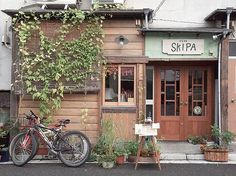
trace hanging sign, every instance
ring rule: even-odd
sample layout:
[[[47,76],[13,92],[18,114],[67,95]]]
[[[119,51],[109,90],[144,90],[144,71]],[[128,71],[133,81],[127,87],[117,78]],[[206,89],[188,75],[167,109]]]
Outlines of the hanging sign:
[[[204,40],[202,39],[165,39],[167,40],[163,40],[162,45],[162,52],[168,54],[175,55],[179,55],[179,54],[183,55],[190,54],[188,55],[197,54],[202,54],[204,51]]]

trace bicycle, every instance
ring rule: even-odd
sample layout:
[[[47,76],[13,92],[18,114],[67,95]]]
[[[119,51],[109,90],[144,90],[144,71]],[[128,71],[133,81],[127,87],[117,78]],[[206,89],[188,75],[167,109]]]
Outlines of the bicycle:
[[[46,127],[41,123],[41,119],[37,116],[30,110],[29,114],[25,114],[26,118],[29,122],[29,127],[26,132],[23,132],[15,136],[10,143],[9,152],[13,162],[17,166],[22,166],[29,162],[37,153],[39,147],[38,138],[40,138],[47,146],[50,151],[55,155],[57,155],[61,162],[68,166],[72,167],[76,167],[81,165],[85,163],[88,159],[90,155],[91,151],[91,143],[86,135],[79,131],[71,131],[63,132],[63,127],[70,123],[69,119],[59,121],[55,128],[50,128]]]

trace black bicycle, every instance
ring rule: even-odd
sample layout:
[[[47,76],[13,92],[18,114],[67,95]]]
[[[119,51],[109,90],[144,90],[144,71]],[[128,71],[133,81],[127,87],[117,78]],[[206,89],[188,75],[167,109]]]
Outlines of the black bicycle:
[[[60,120],[58,125],[54,128],[49,128],[44,126],[41,122],[40,118],[31,111],[24,115],[29,122],[29,127],[26,132],[20,133],[13,138],[10,144],[9,151],[11,157],[14,164],[18,166],[22,166],[29,162],[36,154],[38,150],[39,146],[39,137],[46,144],[48,148],[53,154],[57,155],[60,160],[66,165],[72,167],[76,167],[81,165],[85,163],[88,159],[90,155],[91,151],[91,144],[87,136],[81,132],[77,131],[71,131],[63,132],[63,127],[70,123],[70,119]]]

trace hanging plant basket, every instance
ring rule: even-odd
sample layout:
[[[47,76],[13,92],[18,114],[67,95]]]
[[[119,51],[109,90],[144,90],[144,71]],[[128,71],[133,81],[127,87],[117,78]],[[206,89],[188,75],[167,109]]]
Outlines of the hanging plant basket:
[[[227,162],[228,160],[228,150],[226,149],[217,149],[209,148],[205,148],[204,152],[204,156],[205,160],[209,161],[222,162]]]

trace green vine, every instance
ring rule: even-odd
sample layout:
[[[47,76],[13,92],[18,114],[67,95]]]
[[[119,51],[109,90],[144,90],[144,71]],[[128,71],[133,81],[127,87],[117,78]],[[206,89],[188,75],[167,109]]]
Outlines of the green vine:
[[[43,116],[51,117],[54,111],[60,108],[61,103],[65,91],[70,91],[81,88],[86,88],[86,82],[89,80],[99,79],[100,73],[100,66],[105,62],[101,54],[104,34],[103,36],[102,24],[104,17],[95,15],[94,11],[86,12],[76,9],[72,9],[65,11],[48,13],[39,15],[33,13],[27,14],[20,12],[16,14],[13,20],[16,33],[18,38],[19,56],[15,64],[19,65],[17,72],[18,74],[16,77],[21,79],[15,81],[15,85],[18,82],[22,82],[22,92],[32,95],[33,99],[36,99],[40,101],[40,115]],[[56,32],[56,38],[50,38],[45,35],[41,27],[42,21],[47,20],[60,20],[61,22],[60,28]],[[37,34],[39,37],[39,45],[37,49],[32,49],[30,46],[32,36]],[[74,36],[74,38],[69,40],[67,36],[74,30],[78,31],[79,35]]]

